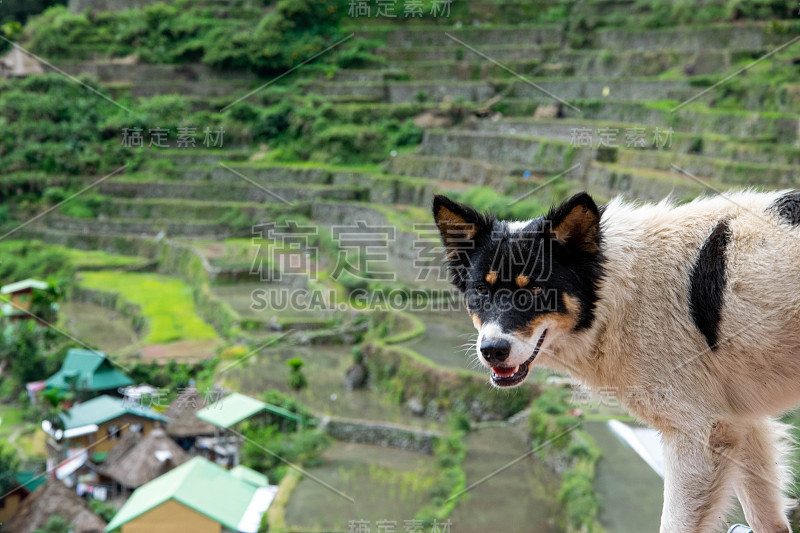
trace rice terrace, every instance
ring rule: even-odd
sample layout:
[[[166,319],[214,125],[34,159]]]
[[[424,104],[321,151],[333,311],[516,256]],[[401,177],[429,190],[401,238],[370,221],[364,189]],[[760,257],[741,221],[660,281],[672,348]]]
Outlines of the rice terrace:
[[[764,475],[734,444],[756,440],[737,415],[710,425],[692,466],[707,458],[710,469],[680,470],[667,433],[638,411],[629,390],[591,383],[559,357],[559,343],[601,323],[622,328],[601,299],[614,276],[625,277],[626,331],[650,328],[651,339],[627,338],[619,353],[658,352],[660,335],[672,326],[703,349],[676,367],[645,372],[655,396],[658,370],[678,379],[697,361],[709,373],[723,366],[726,342],[797,348],[796,333],[754,340],[761,321],[793,318],[793,280],[773,273],[793,256],[800,204],[800,4],[785,0],[3,0],[0,11],[0,533],[325,533],[493,533],[783,532],[800,529],[800,506],[765,530],[765,504],[748,492],[800,497],[800,452],[778,443],[762,444],[773,469]],[[668,251],[648,270],[615,267],[641,255],[613,221],[635,219],[633,204],[663,221],[662,208],[692,213],[698,199],[712,197],[724,217],[695,231],[677,223],[640,232],[651,240],[681,237],[692,262],[677,268]],[[740,376],[764,377],[754,390],[708,382],[735,406],[740,398],[791,397],[798,389],[779,391],[766,359],[754,352]],[[528,271],[505,280],[495,261],[527,232],[555,247],[521,258]],[[800,410],[784,405],[768,422],[795,439],[800,435]],[[752,277],[734,269],[773,242],[787,243]],[[672,323],[633,310],[670,300],[686,311]],[[636,292],[660,275],[666,297],[649,299]],[[747,306],[749,329],[730,335],[735,310]],[[512,317],[497,312],[502,284],[511,288]],[[728,461],[742,474],[729,481],[713,467]],[[732,488],[714,500],[701,487],[729,482]],[[777,198],[762,211],[736,198]],[[674,397],[659,396],[654,411],[665,415]],[[535,280],[533,264],[554,276]],[[624,243],[630,256],[607,257]],[[739,237],[748,228],[775,234]],[[751,289],[759,282],[775,284],[771,291]],[[540,308],[520,312],[520,301]],[[621,371],[602,374],[611,383]]]

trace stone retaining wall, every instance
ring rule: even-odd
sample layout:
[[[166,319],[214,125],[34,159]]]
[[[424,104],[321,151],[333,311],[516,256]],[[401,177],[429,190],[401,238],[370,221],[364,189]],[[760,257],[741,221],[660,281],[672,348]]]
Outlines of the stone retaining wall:
[[[437,439],[441,437],[441,433],[405,427],[394,424],[381,423],[331,417],[327,416],[322,419],[320,428],[333,438],[341,441],[363,443],[386,447],[398,448],[404,450],[429,454],[433,454],[434,446]]]

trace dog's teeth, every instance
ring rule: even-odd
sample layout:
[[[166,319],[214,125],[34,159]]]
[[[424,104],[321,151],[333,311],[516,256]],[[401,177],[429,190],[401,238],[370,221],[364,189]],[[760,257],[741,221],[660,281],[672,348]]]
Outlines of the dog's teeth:
[[[517,367],[514,367],[513,372],[515,375],[518,372],[519,368],[519,366],[515,366]]]

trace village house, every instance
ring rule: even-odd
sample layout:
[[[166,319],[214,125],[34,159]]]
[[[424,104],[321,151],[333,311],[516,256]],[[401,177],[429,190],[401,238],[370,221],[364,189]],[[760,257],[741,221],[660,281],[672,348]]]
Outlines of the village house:
[[[234,428],[245,420],[266,419],[276,416],[281,419],[295,421],[298,425],[302,424],[302,417],[280,407],[237,393],[233,393],[215,402],[196,412],[196,418],[213,425],[215,429],[213,437],[198,438],[195,444],[198,453],[220,465],[229,467],[238,465],[242,441]]]
[[[194,533],[220,533],[224,532],[257,533],[263,516],[277,494],[277,486],[269,486],[267,477],[241,465],[229,471],[201,457],[196,457],[154,480],[138,488],[106,527],[107,533],[120,528],[122,533],[173,533],[177,531],[190,531]]]
[[[214,436],[215,426],[197,417],[195,413],[207,406],[207,401],[196,388],[190,387],[181,391],[168,407],[164,414],[169,420],[166,428],[167,434],[171,437],[185,450],[192,450],[198,438]]]
[[[119,388],[131,385],[133,381],[123,373],[117,370],[104,352],[73,348],[68,351],[60,369],[45,381],[45,389],[57,389],[66,392],[70,391],[101,394],[105,393],[116,394]]]
[[[112,485],[112,496],[127,495],[137,488],[153,480],[188,461],[191,457],[172,440],[162,428],[155,428],[146,436],[139,432],[127,432],[109,453],[105,461],[98,469],[101,475],[101,482],[108,480]]]
[[[33,279],[27,279],[0,287],[0,293],[6,301],[0,308],[2,312],[2,316],[7,317],[13,320],[20,319],[30,318],[30,310],[34,295],[34,291],[47,291],[51,286],[46,282]]]
[[[64,519],[71,525],[73,533],[102,533],[106,524],[103,520],[89,509],[87,503],[74,492],[58,480],[42,478],[47,481],[27,497],[11,519],[2,528],[3,533],[33,533],[43,529],[51,517],[58,516]]]
[[[0,525],[4,524],[10,520],[18,511],[23,501],[40,486],[46,482],[46,477],[42,476],[37,476],[33,471],[23,471],[15,474],[13,479],[16,483],[16,487],[4,495],[0,495]]]
[[[127,432],[136,432],[146,436],[156,427],[167,422],[166,418],[152,409],[135,403],[104,395],[76,405],[59,416],[64,429],[57,429],[48,421],[42,422],[42,428],[48,435],[47,443],[50,454],[48,470],[55,469],[56,477],[63,480],[68,478],[89,460],[96,464],[103,462],[107,455]]]

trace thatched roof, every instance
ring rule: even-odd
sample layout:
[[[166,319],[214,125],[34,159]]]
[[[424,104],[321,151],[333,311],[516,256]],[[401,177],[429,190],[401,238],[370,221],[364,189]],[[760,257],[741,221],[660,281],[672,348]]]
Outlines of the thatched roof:
[[[169,420],[166,428],[169,435],[175,437],[190,437],[204,435],[213,435],[215,429],[213,425],[196,417],[195,413],[203,408],[207,405],[206,399],[194,388],[187,388],[179,394],[164,413]]]
[[[103,533],[106,523],[98,516],[90,511],[85,501],[72,490],[56,479],[49,479],[44,485],[40,487],[24,500],[20,508],[10,521],[3,525],[3,533],[30,533],[45,526],[51,516],[60,516],[69,522],[74,528],[74,533]]]
[[[164,474],[171,469],[184,463],[189,460],[189,456],[169,437],[163,429],[155,428],[147,436],[143,437],[138,433],[128,432],[112,450],[99,471],[126,487],[131,488],[136,488]]]

